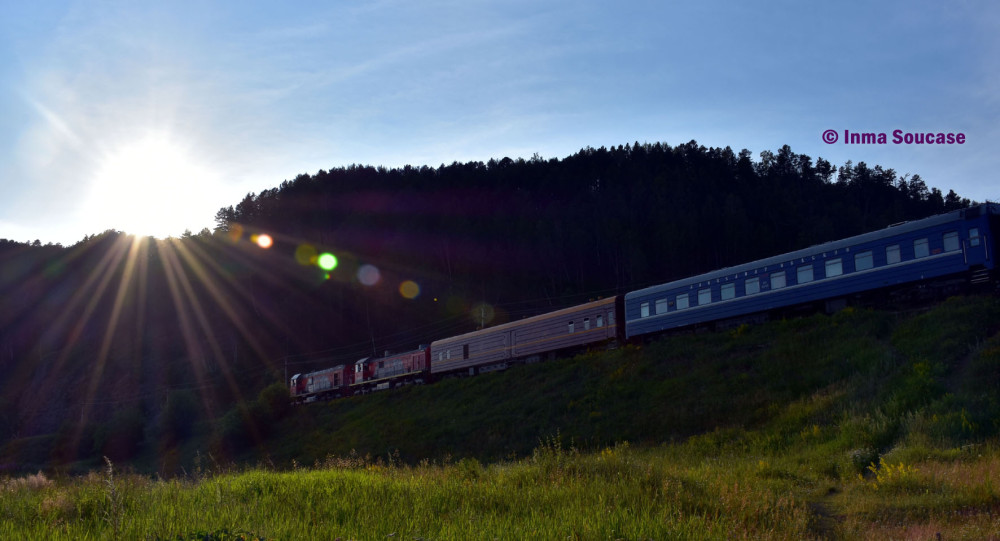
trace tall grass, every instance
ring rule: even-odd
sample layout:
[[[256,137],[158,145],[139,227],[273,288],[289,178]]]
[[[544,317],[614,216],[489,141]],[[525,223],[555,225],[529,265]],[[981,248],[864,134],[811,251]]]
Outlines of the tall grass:
[[[484,466],[469,458],[454,464],[390,465],[385,462],[352,461],[349,467],[320,467],[288,472],[253,470],[194,480],[153,481],[133,475],[114,475],[112,471],[52,484],[35,485],[13,482],[0,496],[0,508],[5,513],[0,533],[4,538],[103,539],[214,539],[243,537],[249,539],[666,539],[800,539],[808,536],[808,510],[801,500],[740,479],[739,469],[676,466],[653,451],[632,449],[623,444],[594,454],[582,454],[551,439],[539,446],[532,458]]]
[[[530,458],[484,465],[471,458],[448,464],[425,463],[414,466],[360,457],[331,457],[314,467],[283,471],[257,469],[172,480],[157,480],[107,469],[84,477],[52,480],[38,475],[4,481],[0,493],[0,538],[11,539],[550,539],[834,539],[921,538],[914,535],[943,533],[945,539],[987,539],[999,533],[995,510],[1000,503],[1000,447],[990,447],[906,462],[914,457],[899,451],[870,466],[868,475],[827,477],[808,450],[796,453],[704,453],[704,441],[650,448],[621,444],[585,454],[554,436],[541,441]],[[837,518],[824,526],[821,519],[827,514]]]

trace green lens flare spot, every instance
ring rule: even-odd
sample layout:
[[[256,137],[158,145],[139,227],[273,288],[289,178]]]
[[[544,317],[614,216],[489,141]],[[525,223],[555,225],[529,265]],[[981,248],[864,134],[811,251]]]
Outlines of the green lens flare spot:
[[[338,263],[337,258],[333,254],[329,253],[322,253],[318,258],[317,263],[319,267],[326,271],[331,271],[336,268]]]

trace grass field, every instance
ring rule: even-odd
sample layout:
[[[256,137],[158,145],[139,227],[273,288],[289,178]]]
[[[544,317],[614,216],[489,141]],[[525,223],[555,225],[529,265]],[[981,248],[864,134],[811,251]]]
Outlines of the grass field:
[[[814,448],[798,454],[754,453],[742,434],[714,434],[685,444],[637,449],[624,444],[583,454],[552,439],[524,460],[485,465],[468,458],[452,464],[401,465],[355,458],[333,458],[317,467],[287,471],[251,470],[172,480],[151,480],[148,476],[116,474],[109,468],[85,477],[51,481],[41,474],[6,481],[0,494],[0,537],[7,539],[670,539],[936,539],[989,539],[1000,535],[1000,450],[984,446],[929,454],[905,447],[881,459],[868,475],[839,475]],[[706,457],[705,445],[718,448],[722,439],[730,449]]]
[[[261,432],[270,434],[224,459],[199,450],[182,471],[164,471],[156,456],[148,457],[142,473],[121,474],[111,463],[85,476],[33,475],[9,478],[0,483],[0,538],[107,539],[933,539],[1000,539],[1000,303],[989,297],[954,298],[926,312],[903,314],[855,309],[722,332],[669,337],[655,343],[516,368],[503,373],[297,408]],[[207,435],[186,445],[212,447]]]

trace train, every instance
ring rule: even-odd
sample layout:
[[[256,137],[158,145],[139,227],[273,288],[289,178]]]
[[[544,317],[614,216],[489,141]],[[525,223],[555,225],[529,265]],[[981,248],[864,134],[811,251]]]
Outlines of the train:
[[[643,340],[666,332],[763,319],[776,312],[804,308],[834,311],[851,303],[903,293],[948,292],[971,288],[997,290],[996,237],[1000,230],[1000,204],[984,203],[779,255],[709,272],[454,336],[438,338],[411,351],[357,361],[290,377],[289,388],[293,402],[300,403],[384,390],[403,385],[425,383],[443,377],[478,374],[502,370],[514,364],[535,362],[590,348],[607,347]]]

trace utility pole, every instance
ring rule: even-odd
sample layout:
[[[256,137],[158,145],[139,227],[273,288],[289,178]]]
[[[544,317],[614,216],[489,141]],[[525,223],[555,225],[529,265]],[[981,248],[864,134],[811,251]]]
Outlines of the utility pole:
[[[367,297],[366,298],[366,319],[370,335],[371,342],[372,346],[372,357],[373,359],[377,357],[374,336],[372,327],[370,322],[369,307]]]

